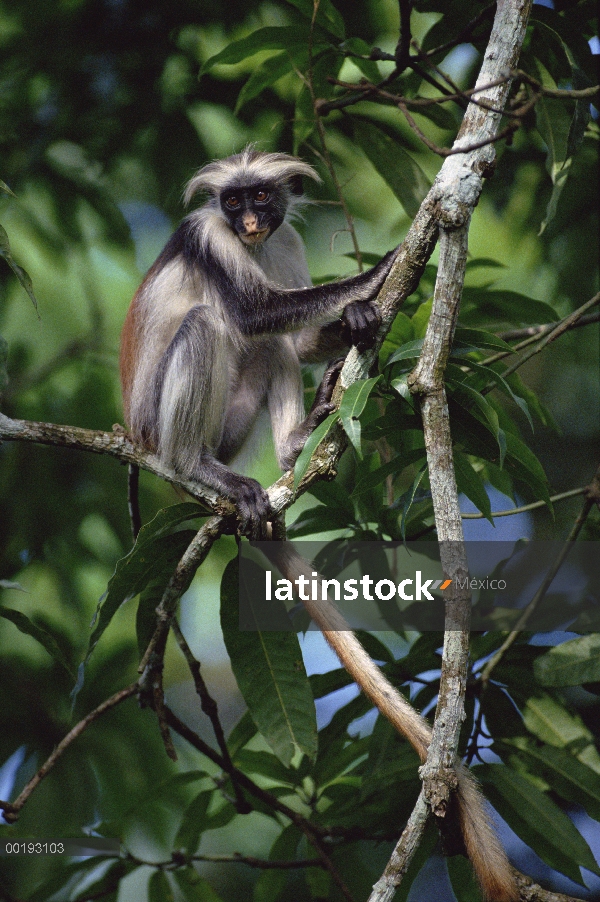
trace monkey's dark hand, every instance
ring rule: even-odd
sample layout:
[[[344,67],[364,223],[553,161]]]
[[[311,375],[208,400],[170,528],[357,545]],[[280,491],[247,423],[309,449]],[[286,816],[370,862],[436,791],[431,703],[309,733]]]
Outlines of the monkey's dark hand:
[[[373,346],[381,320],[379,309],[375,303],[370,302],[352,302],[346,306],[342,315],[342,338],[351,345],[356,346],[360,353]]]
[[[269,537],[268,532],[268,522],[274,518],[271,509],[268,494],[258,481],[232,472],[228,494],[236,507],[238,515],[240,534],[254,540],[263,540]]]

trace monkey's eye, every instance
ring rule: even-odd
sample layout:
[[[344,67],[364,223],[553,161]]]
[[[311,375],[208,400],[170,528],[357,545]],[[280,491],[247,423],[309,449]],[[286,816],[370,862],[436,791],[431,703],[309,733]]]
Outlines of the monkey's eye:
[[[238,197],[233,194],[225,199],[225,205],[230,209],[235,209],[239,207],[240,201]]]
[[[257,203],[266,203],[269,199],[270,195],[267,191],[260,189],[255,193],[254,198]]]

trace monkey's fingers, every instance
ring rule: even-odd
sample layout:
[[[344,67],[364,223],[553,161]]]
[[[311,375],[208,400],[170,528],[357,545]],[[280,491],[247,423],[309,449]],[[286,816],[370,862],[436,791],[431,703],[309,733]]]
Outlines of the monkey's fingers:
[[[240,477],[234,500],[238,513],[240,533],[253,540],[260,540],[268,538],[268,521],[273,518],[268,495],[262,486],[255,480],[245,477]]]
[[[355,345],[360,352],[373,346],[376,334],[381,320],[379,310],[373,302],[354,302],[347,305],[342,315],[343,329],[351,345]]]

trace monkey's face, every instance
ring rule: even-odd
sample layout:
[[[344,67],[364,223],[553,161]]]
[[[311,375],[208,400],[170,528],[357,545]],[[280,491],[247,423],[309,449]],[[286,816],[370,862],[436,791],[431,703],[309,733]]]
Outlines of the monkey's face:
[[[223,191],[220,197],[221,208],[231,228],[245,245],[255,247],[261,244],[273,233],[283,220],[285,212],[285,207],[282,203],[281,193],[278,188],[264,184]]]

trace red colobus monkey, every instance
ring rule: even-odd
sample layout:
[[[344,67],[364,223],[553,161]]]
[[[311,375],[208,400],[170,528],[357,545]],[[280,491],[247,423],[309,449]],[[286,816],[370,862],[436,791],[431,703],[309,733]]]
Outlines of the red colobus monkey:
[[[261,153],[249,147],[240,154],[204,166],[189,183],[184,196],[187,202],[200,190],[210,195],[207,202],[183,221],[147,275],[130,306],[122,334],[121,367],[125,417],[134,438],[152,450],[183,475],[210,486],[237,506],[241,531],[253,538],[265,537],[269,512],[268,495],[256,480],[234,473],[227,465],[243,445],[262,407],[269,408],[278,463],[284,471],[292,465],[309,434],[330,412],[329,398],[333,376],[318,394],[310,414],[305,418],[300,363],[330,359],[346,347],[343,337],[360,347],[371,343],[380,318],[371,302],[392,266],[393,251],[368,273],[312,288],[301,238],[285,218],[302,197],[302,176],[320,180],[312,166],[282,153]]]
[[[122,331],[121,372],[126,422],[135,438],[183,475],[210,486],[236,504],[242,532],[254,538],[265,537],[270,513],[268,496],[257,481],[233,472],[227,465],[244,444],[261,408],[269,408],[278,463],[284,471],[292,465],[309,434],[329,412],[335,369],[328,370],[309,415],[305,417],[300,363],[329,360],[350,344],[369,346],[380,321],[373,299],[391,268],[395,252],[388,253],[370,272],[312,288],[301,238],[285,218],[302,197],[302,177],[319,180],[313,168],[292,156],[246,149],[242,153],[205,166],[190,180],[184,196],[188,203],[199,190],[209,194],[206,203],[183,221],[162,252],[133,299]],[[425,760],[432,729],[370,659],[335,606],[327,601],[304,603],[345,667],[372,701]],[[518,898],[510,866],[488,819],[483,800],[470,773],[457,762],[460,820],[466,848],[487,898],[496,902],[515,902]],[[313,568],[285,543],[273,557],[279,569],[293,580],[301,572],[311,578]]]

